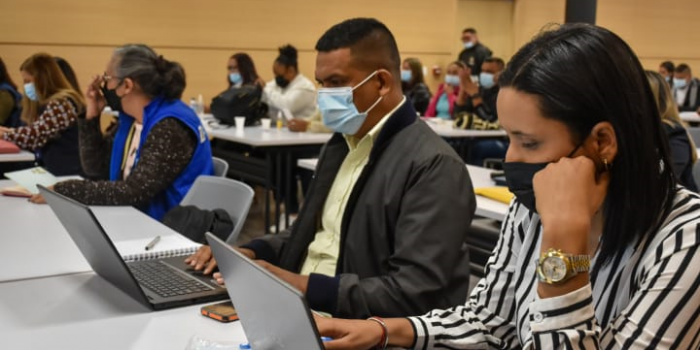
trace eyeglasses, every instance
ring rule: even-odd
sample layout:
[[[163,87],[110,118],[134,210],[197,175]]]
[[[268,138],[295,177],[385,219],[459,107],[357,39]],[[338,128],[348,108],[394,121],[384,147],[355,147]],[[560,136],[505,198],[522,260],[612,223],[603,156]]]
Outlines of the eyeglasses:
[[[107,84],[108,81],[114,79],[120,79],[120,78],[108,75],[107,75],[106,71],[101,77],[102,82],[105,84]]]

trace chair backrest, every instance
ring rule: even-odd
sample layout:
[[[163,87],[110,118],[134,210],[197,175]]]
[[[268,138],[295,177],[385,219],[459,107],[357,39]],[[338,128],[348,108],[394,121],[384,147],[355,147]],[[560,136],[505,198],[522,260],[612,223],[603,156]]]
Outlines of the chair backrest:
[[[214,157],[212,157],[214,168],[214,175],[220,177],[226,177],[226,176],[228,172],[229,166],[228,162],[220,158]]]
[[[183,205],[192,205],[205,210],[223,209],[229,214],[234,223],[234,229],[226,240],[229,243],[234,243],[240,233],[249,211],[254,195],[253,189],[245,183],[227,178],[212,176],[199,176],[180,204]]]
[[[700,127],[688,127],[687,129],[689,134],[693,140],[696,145],[700,145]]]

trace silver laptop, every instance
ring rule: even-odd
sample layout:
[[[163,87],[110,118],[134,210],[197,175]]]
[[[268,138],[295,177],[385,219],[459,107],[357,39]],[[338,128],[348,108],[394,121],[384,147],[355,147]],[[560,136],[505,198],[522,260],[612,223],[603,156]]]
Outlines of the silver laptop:
[[[293,287],[275,276],[238,252],[226,243],[211,233],[207,233],[206,236],[219,266],[219,270],[227,283],[229,295],[235,307],[252,350],[302,349],[307,350],[323,350],[324,348],[310,310],[303,295]]]
[[[200,272],[193,272],[184,262],[184,257],[175,257],[125,263],[111,240],[97,220],[90,208],[76,201],[49,190],[39,184],[38,188],[50,207],[71,237],[94,271],[100,276],[139,302],[152,309],[165,309],[174,307],[225,299],[227,295],[224,288],[216,284],[210,276],[202,276]]]

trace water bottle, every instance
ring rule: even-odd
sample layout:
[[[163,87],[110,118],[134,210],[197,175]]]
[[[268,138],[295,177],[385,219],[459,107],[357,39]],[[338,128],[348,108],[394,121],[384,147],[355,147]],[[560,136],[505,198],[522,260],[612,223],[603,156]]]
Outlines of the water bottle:
[[[196,114],[198,111],[197,103],[196,101],[194,97],[193,97],[190,99],[189,106]]]
[[[203,95],[201,94],[198,95],[197,106],[197,111],[196,109],[197,114],[201,114],[200,115],[204,113],[204,106]]]

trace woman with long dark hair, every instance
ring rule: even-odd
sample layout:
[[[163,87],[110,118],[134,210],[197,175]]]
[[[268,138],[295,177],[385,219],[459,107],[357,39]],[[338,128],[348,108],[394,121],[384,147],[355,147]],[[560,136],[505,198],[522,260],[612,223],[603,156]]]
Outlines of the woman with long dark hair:
[[[485,274],[465,304],[444,310],[434,310],[423,316],[382,320],[376,317],[365,321],[318,319],[320,333],[336,339],[325,343],[326,349],[362,349],[390,345],[418,349],[698,349],[700,326],[700,262],[698,229],[700,225],[700,196],[678,186],[670,165],[669,149],[653,95],[639,60],[624,41],[608,30],[589,25],[573,24],[543,33],[518,51],[499,79],[500,89],[498,100],[499,120],[511,139],[504,165],[508,186],[515,195],[502,226],[501,237],[485,269]]]
[[[261,87],[265,84],[259,77],[254,63],[251,57],[245,53],[240,52],[230,56],[227,67],[229,88],[234,87],[239,87],[245,85],[252,85],[256,84]]]

